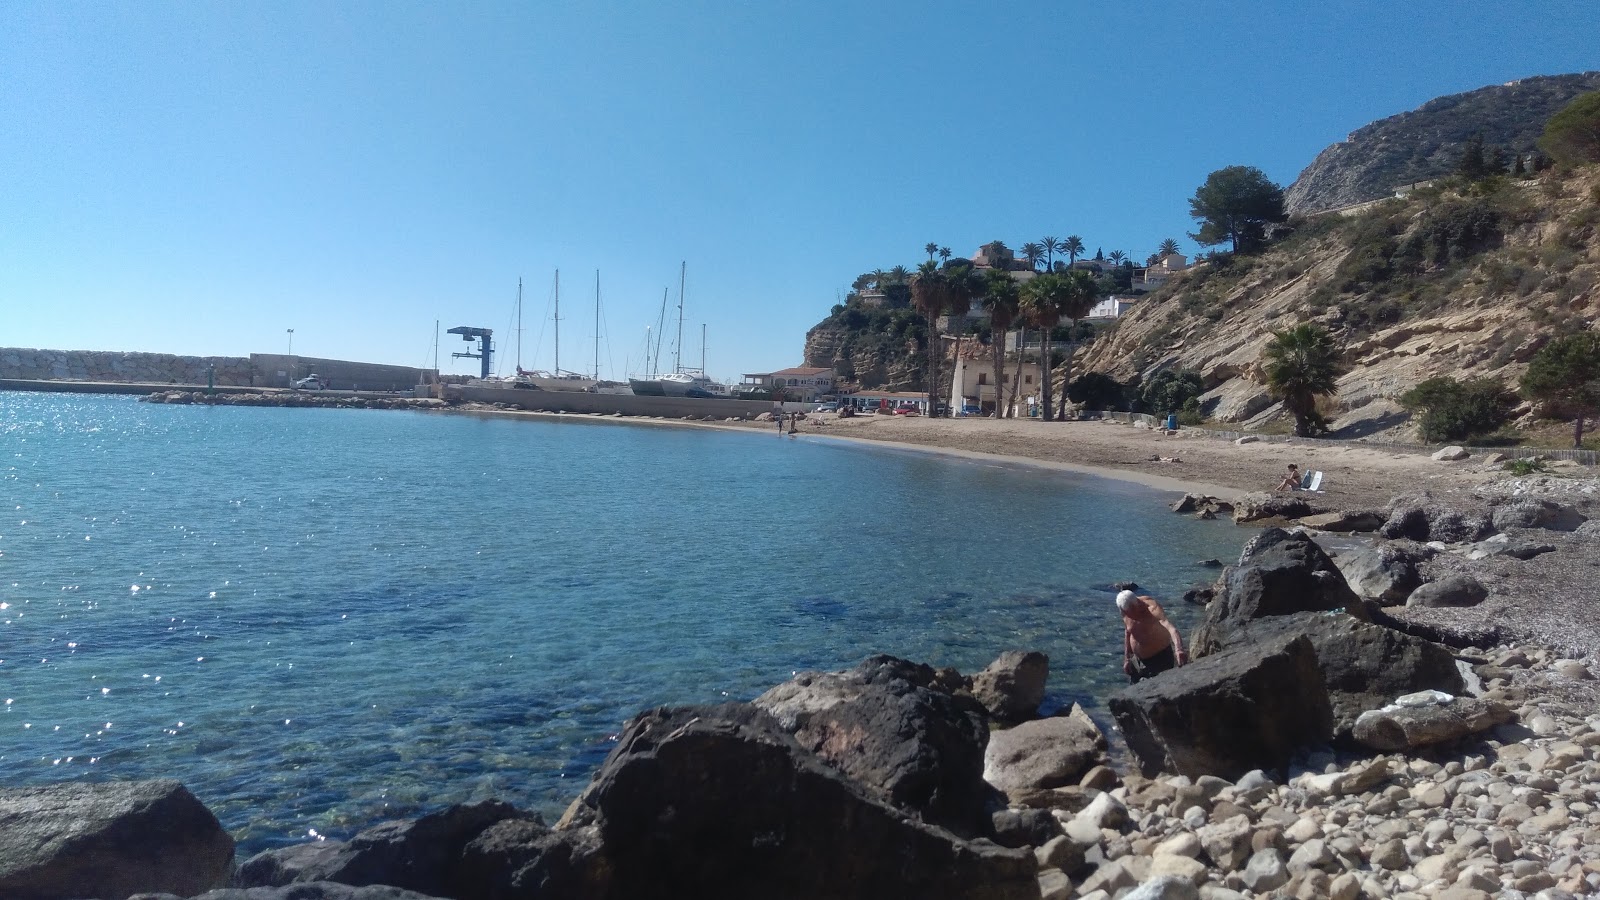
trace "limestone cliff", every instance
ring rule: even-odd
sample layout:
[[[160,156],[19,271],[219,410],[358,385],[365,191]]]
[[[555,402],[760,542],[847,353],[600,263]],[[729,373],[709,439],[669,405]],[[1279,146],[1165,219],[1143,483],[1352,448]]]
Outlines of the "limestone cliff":
[[[1446,184],[1355,213],[1297,221],[1295,233],[1261,255],[1199,265],[1140,302],[1082,354],[1076,371],[1099,371],[1124,380],[1166,369],[1198,370],[1209,392],[1204,399],[1216,421],[1262,425],[1281,412],[1263,386],[1256,363],[1272,332],[1307,320],[1325,325],[1344,343],[1349,368],[1329,416],[1349,436],[1368,434],[1402,425],[1406,418],[1393,400],[1420,381],[1433,376],[1494,377],[1513,384],[1530,358],[1553,332],[1595,320],[1600,300],[1600,167],[1565,175],[1551,172],[1526,180],[1496,179],[1476,185]]]
[[[913,391],[923,389],[926,360],[922,347],[926,330],[919,315],[910,310],[875,309],[850,305],[837,307],[832,314],[807,332],[804,353],[805,366],[832,368],[842,380],[859,384],[862,388]]]
[[[1351,133],[1346,140],[1324,149],[1285,192],[1286,207],[1291,214],[1303,214],[1390,196],[1396,186],[1441,177],[1454,171],[1466,141],[1480,133],[1486,145],[1514,154],[1532,152],[1548,118],[1582,92],[1600,89],[1600,71],[1577,74],[1534,77],[1434,99],[1417,109],[1374,122]]]

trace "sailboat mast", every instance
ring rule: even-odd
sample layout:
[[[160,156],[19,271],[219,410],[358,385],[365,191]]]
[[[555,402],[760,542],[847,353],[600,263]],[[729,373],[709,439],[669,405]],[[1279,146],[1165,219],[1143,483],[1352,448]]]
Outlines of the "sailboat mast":
[[[659,313],[656,328],[656,335],[654,352],[650,368],[650,374],[654,376],[660,373],[659,359],[661,342],[664,338],[664,316],[668,300],[669,288],[664,286],[663,291],[663,299]]]
[[[682,261],[680,265],[680,297],[678,307],[678,319],[677,338],[675,346],[675,372],[681,372],[683,309],[684,297],[684,286],[686,274],[686,261]]]
[[[600,378],[599,356],[600,352],[600,273],[597,268],[596,275],[595,327],[594,346],[594,377],[597,382]]]
[[[517,374],[520,375],[522,370],[520,354],[523,328],[522,321],[522,300],[523,286],[522,279],[519,275],[517,302],[517,349],[516,360]]]
[[[559,363],[559,324],[560,320],[559,309],[559,268],[555,273],[555,282],[554,287],[555,295],[554,302],[555,312],[554,316],[555,330],[555,346],[554,373],[555,377],[560,377],[561,371]]]
[[[706,324],[702,322],[702,363],[700,370],[702,375],[706,374]]]

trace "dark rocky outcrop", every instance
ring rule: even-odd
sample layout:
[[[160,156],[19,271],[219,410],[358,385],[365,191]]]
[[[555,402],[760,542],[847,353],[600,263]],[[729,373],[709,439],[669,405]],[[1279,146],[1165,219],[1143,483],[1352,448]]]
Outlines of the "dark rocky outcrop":
[[[1388,518],[1379,530],[1381,536],[1392,539],[1405,538],[1417,541],[1441,541],[1447,543],[1459,543],[1479,540],[1494,532],[1494,527],[1488,516],[1477,512],[1461,510],[1438,503],[1431,494],[1424,492],[1417,495],[1397,497],[1388,506]]]
[[[1304,636],[1311,642],[1333,716],[1333,734],[1336,740],[1348,743],[1357,718],[1367,711],[1381,708],[1398,696],[1425,690],[1459,693],[1464,685],[1453,655],[1443,646],[1391,629],[1364,622],[1342,612],[1293,614],[1246,621],[1229,633],[1230,646],[1243,648]]]
[[[995,812],[992,817],[994,841],[1005,848],[1040,847],[1061,834],[1061,826],[1049,809],[1039,809],[1031,808],[1013,809],[1008,808]]]
[[[1457,607],[1474,606],[1486,600],[1489,592],[1480,582],[1470,576],[1464,575],[1451,575],[1436,581],[1421,585],[1409,597],[1406,602],[1406,606],[1431,607]]]
[[[1332,734],[1332,712],[1311,641],[1302,636],[1269,644],[1256,644],[1225,650],[1126,688],[1110,698],[1109,707],[1130,748],[1147,777],[1165,771],[1191,776],[1216,775],[1232,780],[1251,770],[1285,767],[1297,748],[1326,742]]]
[[[1073,705],[1070,714],[1026,722],[1009,729],[997,730],[991,734],[985,756],[984,778],[989,784],[1011,796],[1021,796],[1035,791],[1078,784],[1089,770],[1106,762],[1107,742],[1099,729],[1079,706]]]
[[[956,692],[965,687],[959,674],[887,656],[876,656],[843,673],[803,673],[755,698],[754,705],[771,713],[801,746],[879,795],[882,800],[968,837],[987,831],[991,793],[981,778],[988,731],[985,710],[969,695]]]
[[[457,805],[414,820],[390,821],[362,831],[348,842],[326,841],[302,844],[258,854],[240,866],[235,883],[247,887],[281,886],[300,882],[329,881],[352,885],[389,885],[427,894],[458,896],[463,875],[461,860],[464,847],[490,826],[504,820],[526,818],[530,816],[499,800]]]
[[[1254,537],[1244,548],[1237,566],[1226,568],[1219,580],[1217,596],[1208,606],[1206,618],[1191,638],[1189,651],[1197,659],[1231,643],[1227,633],[1239,624],[1256,618],[1311,611],[1344,610],[1359,619],[1367,619],[1364,607],[1327,554],[1309,536],[1271,528]]]
[[[601,849],[576,870],[587,886],[580,896],[600,898],[703,896],[879,898],[893,896],[1006,900],[1038,896],[1037,863],[1030,851],[1003,848],[984,840],[966,841],[886,804],[806,751],[771,715],[747,703],[651,711],[631,720],[617,745],[564,822],[565,830],[597,836]],[[552,896],[574,896],[551,884]]]
[[[995,721],[1004,724],[1013,724],[1037,717],[1040,704],[1044,699],[1049,670],[1049,657],[1039,651],[1007,651],[982,671],[972,676],[970,689],[973,696],[988,712]]]
[[[138,892],[166,892],[188,897],[226,884],[233,865],[234,841],[205,806],[177,781],[165,779],[139,782],[78,783],[0,790],[0,896],[12,900],[77,897],[123,898]]]

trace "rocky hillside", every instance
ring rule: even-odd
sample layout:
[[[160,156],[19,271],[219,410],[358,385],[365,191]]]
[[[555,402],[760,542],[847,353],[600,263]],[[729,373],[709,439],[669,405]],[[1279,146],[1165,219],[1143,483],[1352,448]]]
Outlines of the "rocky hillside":
[[[863,389],[922,390],[926,361],[924,350],[926,327],[920,315],[909,309],[875,309],[852,304],[835,308],[832,314],[807,332],[804,353],[804,366],[831,368],[844,380],[858,383]]]
[[[1282,410],[1267,394],[1257,361],[1273,330],[1310,320],[1325,325],[1344,343],[1351,368],[1329,413],[1337,432],[1350,437],[1391,430],[1399,438],[1407,417],[1393,400],[1420,381],[1433,376],[1494,377],[1513,384],[1533,354],[1555,330],[1597,317],[1600,291],[1600,167],[1567,174],[1547,172],[1530,179],[1497,178],[1473,185],[1446,183],[1345,216],[1334,214],[1298,222],[1295,233],[1262,254],[1198,266],[1138,303],[1112,330],[1081,353],[1077,371],[1100,371],[1124,381],[1166,369],[1196,370],[1209,390],[1203,399],[1215,420],[1258,427],[1275,419]]]
[[[1417,109],[1374,122],[1351,133],[1346,141],[1327,147],[1285,192],[1286,205],[1291,215],[1321,211],[1388,196],[1394,187],[1451,174],[1467,141],[1480,132],[1487,146],[1502,148],[1512,154],[1532,152],[1548,118],[1582,92],[1600,89],[1600,72],[1534,77],[1434,99]]]

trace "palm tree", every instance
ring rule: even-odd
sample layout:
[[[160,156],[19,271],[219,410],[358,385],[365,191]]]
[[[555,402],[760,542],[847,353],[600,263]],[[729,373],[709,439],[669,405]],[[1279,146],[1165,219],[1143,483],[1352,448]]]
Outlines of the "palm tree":
[[[994,418],[1003,418],[1002,390],[1004,369],[1004,352],[1005,336],[1019,312],[1019,294],[1018,283],[1005,271],[991,270],[986,273],[981,303],[989,316],[990,323],[995,392],[995,403]]]
[[[947,247],[939,247],[937,251],[941,261],[947,263],[952,255],[951,249]]]
[[[1179,252],[1179,245],[1174,239],[1168,238],[1162,241],[1157,250],[1157,254],[1162,257]]]
[[[1110,262],[1115,266],[1120,266],[1123,261],[1127,259],[1127,255],[1123,251],[1115,250],[1106,256]]]
[[[1029,262],[1031,270],[1036,271],[1037,269],[1039,260],[1043,257],[1045,252],[1042,244],[1035,242],[1029,242],[1023,244],[1020,249],[1021,255]]]
[[[1073,264],[1079,256],[1084,255],[1085,249],[1081,237],[1076,235],[1071,235],[1064,239],[1061,243],[1060,251],[1069,256],[1069,267]]]
[[[1058,418],[1064,421],[1066,417],[1068,399],[1067,388],[1070,383],[1077,322],[1091,312],[1098,297],[1098,283],[1090,273],[1080,270],[1073,270],[1065,275],[1066,289],[1062,297],[1061,315],[1070,321],[1064,362],[1063,385],[1061,394]]]
[[[1021,308],[1024,318],[1041,331],[1041,351],[1040,362],[1042,418],[1047,421],[1051,420],[1052,406],[1052,387],[1050,378],[1051,330],[1059,324],[1068,289],[1065,277],[1056,273],[1045,273],[1029,281],[1021,290]]]
[[[871,282],[874,288],[879,291],[883,291],[887,284],[891,274],[880,268],[874,271],[870,276]]]
[[[1303,323],[1286,330],[1274,332],[1261,357],[1269,392],[1294,415],[1296,422],[1295,433],[1299,436],[1311,436],[1326,429],[1326,422],[1316,409],[1317,397],[1336,394],[1338,380],[1345,370],[1341,352],[1326,329],[1311,323]]]
[[[918,272],[911,280],[912,305],[925,317],[927,332],[927,373],[925,386],[928,397],[928,411],[931,416],[936,409],[938,386],[939,338],[937,319],[950,305],[948,281],[931,259],[918,267]]]
[[[1040,240],[1040,244],[1046,256],[1046,273],[1053,272],[1053,256],[1055,252],[1064,252],[1064,247],[1063,242],[1052,236],[1046,236]]]
[[[934,242],[930,242],[925,245],[924,249],[928,256],[928,261],[932,261],[939,248],[938,244]]]

